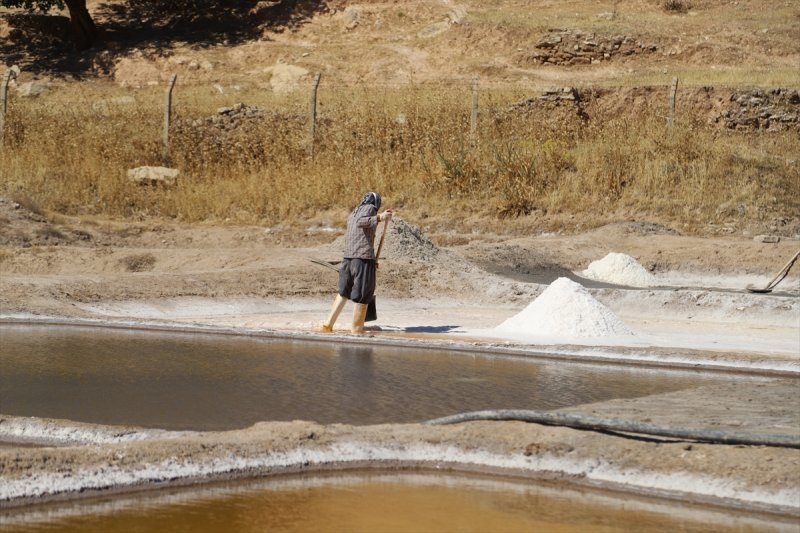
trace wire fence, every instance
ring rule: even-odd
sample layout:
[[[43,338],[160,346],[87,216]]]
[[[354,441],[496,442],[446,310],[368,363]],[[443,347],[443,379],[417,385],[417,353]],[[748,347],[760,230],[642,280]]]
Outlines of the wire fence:
[[[800,129],[800,93],[795,89],[750,89],[718,87],[716,96],[712,87],[688,87],[680,91],[678,77],[663,85],[620,88],[586,87],[562,87],[547,89],[519,84],[481,83],[480,79],[455,79],[417,82],[400,88],[395,84],[348,84],[326,79],[319,73],[304,78],[311,81],[294,80],[282,89],[268,87],[262,91],[266,106],[270,105],[269,98],[276,99],[275,93],[282,93],[282,105],[292,107],[296,115],[305,115],[302,119],[306,125],[306,151],[312,159],[317,151],[320,120],[326,118],[320,112],[321,101],[329,100],[350,103],[384,99],[399,92],[413,95],[405,102],[410,105],[420,101],[432,102],[445,96],[451,101],[460,100],[461,109],[456,112],[466,117],[464,137],[472,148],[479,142],[479,121],[510,111],[538,108],[548,111],[564,108],[585,120],[589,117],[588,109],[602,99],[602,95],[622,91],[622,96],[616,96],[617,110],[611,109],[611,114],[634,114],[641,111],[642,102],[650,109],[655,109],[667,128],[672,128],[683,104],[687,114],[723,101],[722,109],[711,119],[733,129],[775,130]],[[175,88],[180,95],[182,89],[178,75],[173,73],[167,82],[164,103],[162,137],[162,163],[167,167],[171,161],[171,134]],[[4,74],[0,88],[0,150],[3,146],[9,97],[9,84],[19,75],[19,69],[13,66]],[[397,105],[396,121],[403,121],[405,116]],[[226,93],[226,87],[213,85],[220,94]],[[303,110],[303,95],[307,95],[307,110]],[[227,93],[236,93],[238,89],[230,88]],[[216,110],[206,109],[206,116]],[[679,103],[685,94],[685,102]]]
[[[465,135],[469,145],[473,147],[478,143],[479,131],[479,116],[495,116],[503,110],[513,106],[528,105],[535,101],[579,105],[581,98],[577,90],[569,87],[542,91],[527,89],[518,85],[500,86],[494,83],[491,87],[481,88],[480,79],[474,78],[470,81],[452,80],[416,83],[410,90],[415,98],[429,101],[445,94],[457,99],[462,93],[464,103],[463,112],[468,118]],[[321,74],[317,73],[313,77],[308,89],[307,132],[306,142],[308,155],[313,159],[318,139],[320,112],[320,96],[335,95],[334,100],[346,100],[358,91],[373,95],[398,91],[394,85],[364,87],[324,81]],[[164,116],[162,134],[162,161],[164,165],[170,165],[170,131],[173,120],[173,93],[176,87],[181,90],[177,74],[172,74],[167,82],[164,101]],[[9,97],[8,90],[10,82],[16,78],[20,70],[14,67],[5,71],[0,88],[0,148],[2,148]],[[665,105],[667,125],[671,127],[674,122],[676,109],[677,77],[670,86],[669,103]],[[517,100],[493,100],[481,101],[481,95],[502,92]],[[398,111],[396,121],[404,121],[405,114]],[[96,102],[92,105],[101,110],[105,104]],[[294,92],[298,95],[305,93],[303,86]],[[225,89],[217,84],[218,92],[223,93]],[[295,98],[293,106],[297,109],[299,100]],[[653,92],[653,97],[663,98]],[[665,88],[659,86],[658,91]]]

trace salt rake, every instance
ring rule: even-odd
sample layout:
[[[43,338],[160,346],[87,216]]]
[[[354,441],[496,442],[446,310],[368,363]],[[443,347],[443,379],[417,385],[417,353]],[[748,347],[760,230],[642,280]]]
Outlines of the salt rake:
[[[340,261],[327,261],[320,259],[315,258],[311,258],[310,261],[314,263],[325,267],[333,270],[339,273],[339,267],[335,266],[342,262]]]
[[[747,290],[754,293],[770,293],[774,287],[784,279],[800,255],[800,249],[789,261],[777,275],[763,288],[756,287],[751,284],[746,287]]]

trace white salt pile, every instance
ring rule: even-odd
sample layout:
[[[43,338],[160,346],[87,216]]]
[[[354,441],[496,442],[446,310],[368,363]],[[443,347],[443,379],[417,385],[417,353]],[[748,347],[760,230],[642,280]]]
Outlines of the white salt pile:
[[[581,285],[565,277],[561,277],[556,280],[538,297],[521,312],[505,321],[495,328],[494,332],[514,335],[551,336],[567,335],[585,337],[599,337],[613,335],[635,335],[612,311],[592,297],[590,293]]]
[[[612,252],[601,260],[592,262],[586,270],[580,274],[585,277],[594,280],[623,285],[637,287],[648,287],[656,285],[655,277],[651,274],[633,258],[625,254]]]

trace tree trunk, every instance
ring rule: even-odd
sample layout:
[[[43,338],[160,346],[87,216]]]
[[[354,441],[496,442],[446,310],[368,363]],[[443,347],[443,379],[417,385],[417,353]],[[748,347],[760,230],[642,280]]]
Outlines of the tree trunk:
[[[73,34],[73,39],[78,50],[85,50],[91,47],[97,39],[98,33],[97,29],[86,7],[86,0],[65,0],[70,16]]]

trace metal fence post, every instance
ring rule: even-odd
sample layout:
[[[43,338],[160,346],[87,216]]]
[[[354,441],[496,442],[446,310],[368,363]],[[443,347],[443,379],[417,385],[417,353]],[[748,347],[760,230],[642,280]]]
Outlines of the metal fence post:
[[[309,156],[313,159],[314,155],[316,127],[317,92],[321,77],[321,73],[317,73],[314,78],[314,79],[310,96],[309,115]]]
[[[472,84],[472,103],[470,119],[470,144],[474,147],[477,142],[477,128],[478,106],[478,79],[474,77]]]
[[[164,120],[163,141],[163,165],[168,167],[171,163],[169,140],[169,131],[171,118],[172,98],[172,92],[176,81],[177,75],[173,74],[170,79],[169,85],[166,90],[166,99]]]
[[[678,82],[678,78],[674,77],[672,82],[669,101],[668,127],[670,128],[673,126],[676,104],[676,98]]]

